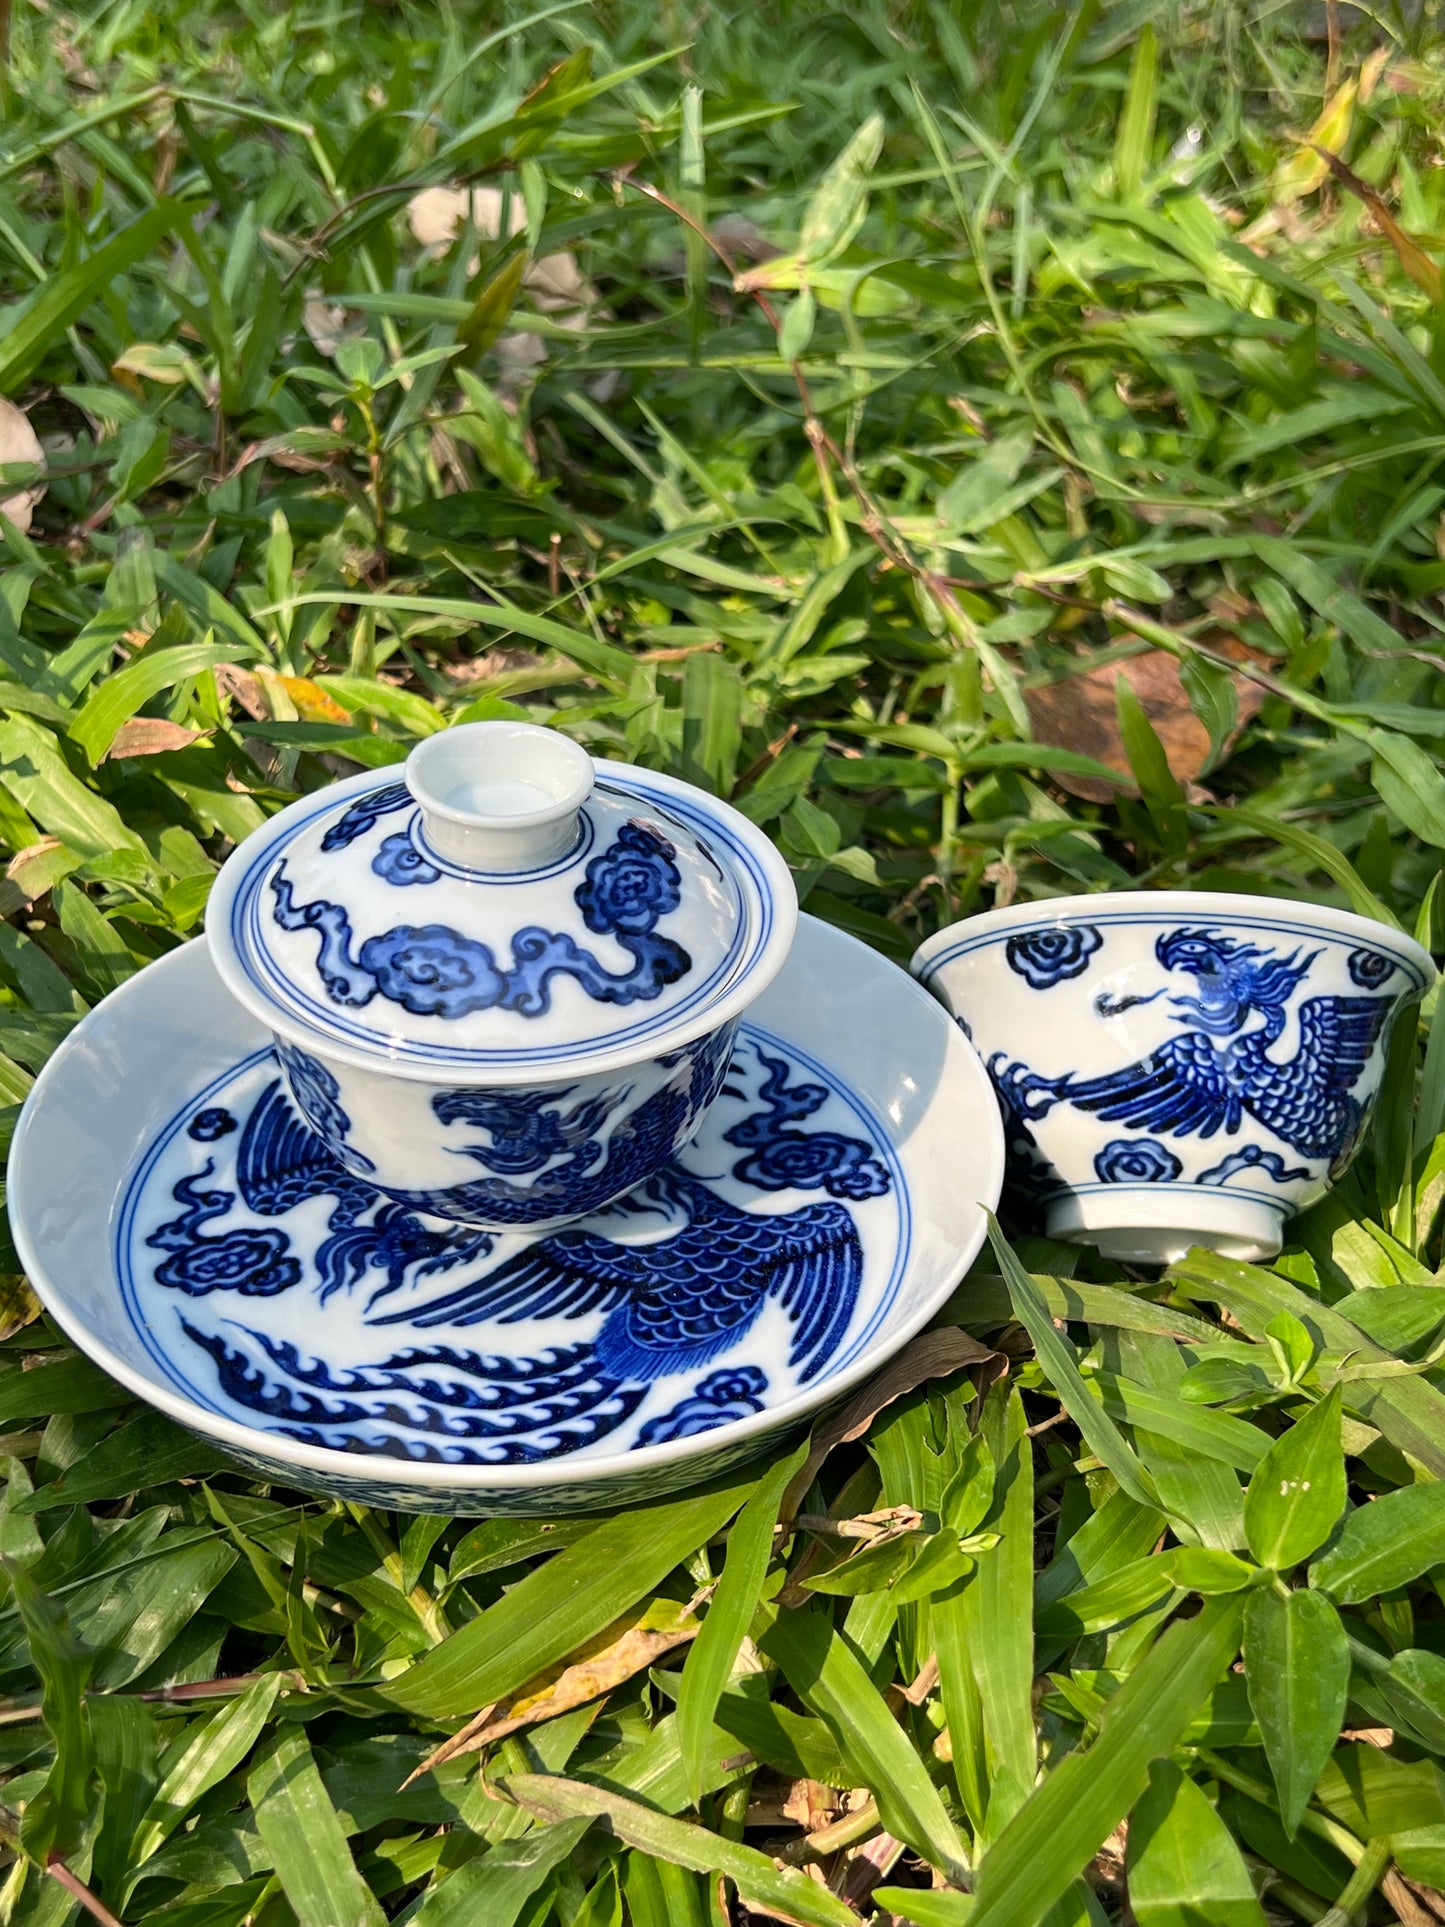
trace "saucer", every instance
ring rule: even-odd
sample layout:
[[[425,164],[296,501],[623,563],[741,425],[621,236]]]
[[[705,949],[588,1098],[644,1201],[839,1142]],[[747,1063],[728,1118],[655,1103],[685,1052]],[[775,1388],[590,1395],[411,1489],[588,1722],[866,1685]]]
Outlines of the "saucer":
[[[805,916],[787,965],[744,1017],[721,1092],[694,1140],[653,1179],[593,1216],[551,1233],[490,1233],[431,1218],[383,1196],[343,1169],[299,1117],[267,1033],[224,989],[201,939],[135,976],[78,1025],[38,1078],[17,1130],[8,1179],[13,1235],[38,1295],[71,1340],[130,1389],[265,1478],[390,1508],[458,1513],[576,1511],[634,1502],[717,1473],[776,1444],[874,1370],[941,1307],[980,1247],[1004,1169],[1001,1121],[980,1060],[941,1007],[898,969],[845,934]]]

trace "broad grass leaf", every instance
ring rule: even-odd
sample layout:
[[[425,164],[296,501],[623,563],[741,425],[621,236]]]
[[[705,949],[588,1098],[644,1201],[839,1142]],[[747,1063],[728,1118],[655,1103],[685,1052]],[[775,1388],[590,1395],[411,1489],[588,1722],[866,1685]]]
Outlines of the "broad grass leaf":
[[[1327,1350],[1351,1354],[1358,1363],[1394,1364],[1390,1354],[1371,1344],[1337,1307],[1327,1306],[1275,1273],[1197,1250],[1170,1270],[1176,1293],[1223,1303],[1256,1342],[1263,1342],[1268,1323],[1283,1309],[1296,1316]],[[1425,1466],[1438,1479],[1445,1479],[1445,1395],[1419,1376],[1353,1378],[1342,1387],[1345,1410],[1381,1431],[1389,1442]]]
[[[1114,151],[1115,184],[1121,201],[1136,201],[1141,194],[1153,139],[1158,87],[1158,55],[1156,37],[1152,25],[1146,22],[1136,39],[1123,105],[1119,118]]]
[[[496,1842],[482,1857],[470,1860],[428,1891],[411,1919],[419,1927],[514,1927],[530,1899],[546,1884],[558,1864],[571,1856],[593,1819],[586,1814],[538,1827],[518,1840]]]
[[[1040,1364],[1089,1446],[1114,1475],[1123,1489],[1142,1506],[1156,1503],[1150,1480],[1127,1442],[1085,1386],[1068,1340],[1056,1329],[1046,1303],[1033,1280],[1015,1256],[995,1218],[989,1214],[990,1239],[1018,1319],[1033,1342]]]
[[[274,1750],[249,1774],[247,1789],[259,1833],[273,1856],[277,1877],[301,1927],[386,1927],[386,1915],[355,1866],[341,1821],[325,1789],[303,1729],[295,1727],[284,1730]]]
[[[1046,1778],[986,1853],[975,1881],[977,1905],[970,1927],[1033,1927],[1045,1910],[1065,1892],[1146,1788],[1151,1762],[1170,1753],[1238,1650],[1242,1610],[1238,1595],[1208,1599],[1197,1617],[1169,1626],[1106,1705],[1094,1743],[1068,1755]]]
[[[1119,1568],[1094,1583],[1055,1601],[1037,1613],[1036,1630],[1041,1638],[1074,1639],[1089,1633],[1110,1630],[1167,1601],[1175,1600],[1185,1583],[1175,1578],[1172,1556],[1160,1553]]]
[[[243,653],[236,644],[195,643],[164,649],[145,649],[109,676],[96,688],[70,726],[69,737],[83,749],[93,767],[103,760],[122,726],[159,692],[173,688],[223,662],[236,661]]]
[[[780,1611],[760,1642],[804,1704],[827,1724],[858,1781],[873,1793],[887,1829],[954,1879],[967,1873],[967,1852],[924,1765],[852,1647],[821,1612],[805,1608]]]
[[[18,311],[0,342],[0,393],[13,394],[67,329],[110,285],[115,278],[147,254],[178,225],[189,220],[189,210],[178,200],[162,198],[81,261],[46,279],[34,296]]]
[[[815,1927],[856,1927],[857,1915],[839,1899],[795,1869],[779,1869],[767,1855],[704,1828],[665,1816],[603,1789],[557,1776],[523,1774],[508,1776],[500,1785],[523,1808],[549,1824],[580,1817],[603,1819],[616,1836],[630,1846],[698,1873],[722,1874],[733,1882],[746,1905]]]
[[[84,1716],[83,1700],[93,1667],[93,1656],[75,1634],[64,1606],[37,1584],[28,1567],[8,1560],[3,1563],[14,1603],[22,1619],[32,1664],[41,1678],[43,1719],[55,1750],[55,1759],[43,1786],[25,1807],[22,1836],[26,1852],[43,1866],[52,1854],[68,1855],[79,1843],[88,1807],[87,1786],[94,1759],[90,1732]]]
[[[1165,749],[1127,677],[1118,676],[1114,688],[1121,742],[1141,796],[1163,847],[1172,854],[1183,850],[1188,840],[1188,827],[1184,807],[1184,793],[1170,766]]]
[[[1343,1719],[1350,1678],[1350,1650],[1345,1632],[1332,1602],[1322,1593],[1299,1588],[1283,1599],[1272,1587],[1258,1589],[1246,1602],[1244,1628],[1244,1655],[1250,1704],[1260,1728],[1287,1832],[1293,1835],[1338,1734]]]
[[[1438,1765],[1429,1759],[1411,1761],[1360,1740],[1339,1745],[1319,1776],[1314,1798],[1327,1813],[1362,1839],[1402,1832],[1445,1826],[1445,1793]]]
[[[104,1798],[101,1832],[93,1849],[92,1872],[102,1890],[114,1895],[121,1890],[130,1861],[133,1842],[157,1785],[157,1728],[153,1708],[137,1699],[115,1694],[94,1694],[88,1699],[86,1711]]]
[[[278,1673],[260,1679],[212,1715],[196,1720],[180,1741],[173,1744],[166,1759],[164,1776],[137,1830],[131,1853],[131,1866],[137,1873],[210,1789],[225,1780],[248,1755],[271,1716],[283,1680]]]
[[[965,1927],[972,1918],[975,1903],[972,1896],[941,1891],[931,1891],[914,1888],[883,1886],[875,1890],[873,1899],[900,1919],[915,1923],[920,1927]]]
[[[1349,1513],[1335,1541],[1310,1569],[1310,1582],[1344,1605],[1354,1604],[1410,1583],[1432,1567],[1445,1561],[1445,1483],[1431,1481],[1388,1492]]]
[[[205,1440],[175,1424],[160,1413],[147,1410],[118,1428],[61,1474],[59,1478],[43,1486],[24,1502],[25,1511],[41,1512],[60,1506],[116,1499],[184,1477],[201,1477],[229,1468],[230,1462]]]
[[[866,211],[868,177],[882,151],[884,128],[882,117],[874,113],[863,124],[826,173],[804,211],[799,233],[798,254],[802,262],[811,267],[823,266],[842,251],[857,232]]]
[[[1378,794],[1392,814],[1423,841],[1436,847],[1445,847],[1445,780],[1436,761],[1412,739],[1394,732],[1374,728],[1367,733],[1374,753],[1370,774]]]
[[[991,1508],[982,1522],[985,1530],[999,1534],[996,1546],[980,1556],[976,1574],[964,1584],[959,1601],[959,1622],[976,1691],[984,1758],[988,1764],[987,1805],[980,1824],[985,1838],[999,1833],[1028,1794],[1036,1776],[1037,1742],[1032,1694],[1035,1638],[1033,1621],[1034,1473],[1027,1418],[1019,1392],[1002,1381],[989,1392],[980,1424],[997,1471]],[[968,1690],[961,1678],[955,1693]]]
[[[407,1673],[387,1686],[386,1695],[410,1713],[436,1719],[455,1719],[507,1694],[591,1637],[658,1586],[671,1569],[721,1528],[748,1496],[755,1481],[749,1478],[715,1489],[642,1506],[600,1522],[417,1662]]]
[[[133,1395],[86,1359],[75,1355],[50,1359],[25,1372],[17,1367],[0,1374],[0,1424],[12,1425],[17,1421],[57,1415],[87,1412],[133,1403]]]
[[[1345,1508],[1347,1493],[1341,1430],[1341,1391],[1337,1385],[1295,1422],[1271,1446],[1252,1475],[1244,1500],[1244,1526],[1250,1551],[1261,1564],[1285,1572],[1313,1554],[1325,1543]]]
[[[1148,1788],[1130,1816],[1127,1868],[1129,1902],[1139,1927],[1264,1927],[1265,1917],[1243,1858],[1228,1829],[1202,1790],[1172,1762],[1160,1760],[1151,1765]]]
[[[15,718],[0,724],[0,783],[41,827],[86,857],[97,857],[121,848],[142,849],[141,839],[125,823],[112,803],[84,786],[67,766],[55,738],[28,721]]]
[[[816,317],[816,300],[811,288],[803,286],[786,305],[778,335],[778,347],[781,357],[786,361],[796,361],[802,358],[811,340]]]

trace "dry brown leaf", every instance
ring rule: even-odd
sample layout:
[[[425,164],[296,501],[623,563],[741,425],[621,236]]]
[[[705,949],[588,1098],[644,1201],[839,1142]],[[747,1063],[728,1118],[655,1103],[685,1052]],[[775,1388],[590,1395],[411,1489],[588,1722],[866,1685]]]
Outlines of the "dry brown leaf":
[[[1337,154],[1322,146],[1315,145],[1315,152],[1338,181],[1364,203],[1391,244],[1404,271],[1436,304],[1442,299],[1442,274],[1439,266],[1401,226],[1379,193],[1351,170]]]
[[[135,758],[181,749],[196,741],[207,732],[189,729],[165,719],[135,718],[122,725],[106,754],[108,759]]]
[[[0,398],[0,463],[32,463],[44,465],[44,450],[26,414],[8,399]],[[0,499],[0,512],[22,533],[29,531],[34,509],[45,493],[44,482],[39,483]]]
[[[1032,732],[1037,742],[1086,754],[1127,776],[1131,775],[1118,726],[1115,684],[1121,675],[1130,684],[1161,741],[1172,773],[1182,785],[1198,779],[1209,761],[1211,739],[1189,703],[1176,658],[1164,650],[1152,650],[1129,658],[1099,665],[1056,683],[1025,692]],[[1098,803],[1115,800],[1117,788],[1101,779],[1057,772],[1051,778],[1072,794]],[[1240,728],[1257,713],[1265,693],[1254,681],[1236,674],[1235,684]],[[1254,655],[1232,637],[1211,646],[1239,660]]]
[[[701,1624],[677,1601],[661,1598],[652,1600],[644,1610],[623,1615],[577,1650],[580,1656],[550,1669],[528,1682],[509,1700],[486,1707],[415,1769],[405,1784],[455,1758],[469,1754],[524,1727],[545,1721],[599,1698],[676,1647],[695,1638]]]
[[[463,188],[435,186],[419,191],[408,203],[408,220],[415,240],[427,248],[443,248],[450,244],[466,219],[469,203],[474,229],[479,240],[499,240],[504,194],[494,186],[476,186],[469,192]],[[508,236],[515,236],[526,227],[526,213],[521,194],[515,191],[510,198]]]
[[[803,1778],[793,1782],[780,1809],[781,1815],[809,1833],[816,1832],[826,1825],[838,1809],[838,1798],[833,1790],[812,1779]]]
[[[82,859],[66,848],[57,836],[45,836],[17,853],[6,866],[4,879],[18,890],[24,903],[33,903],[78,866]]]
[[[878,1412],[931,1378],[947,1376],[972,1365],[985,1364],[999,1355],[957,1327],[943,1327],[918,1334],[904,1349],[815,1430],[807,1460],[794,1477],[780,1507],[780,1519],[791,1520],[826,1458],[837,1445],[856,1439],[866,1432]]]
[[[354,330],[348,328],[345,307],[328,302],[319,296],[310,296],[303,302],[302,321],[304,332],[317,351],[327,359],[333,359],[342,341]]]
[[[1445,1922],[1445,1897],[1406,1879],[1393,1867],[1384,1876],[1381,1882],[1381,1893],[1392,1908],[1403,1927],[1438,1927],[1438,1923]]]
[[[222,692],[230,695],[253,720],[269,720],[270,712],[261,684],[254,675],[234,664],[223,663],[216,666],[213,672],[218,686]]]

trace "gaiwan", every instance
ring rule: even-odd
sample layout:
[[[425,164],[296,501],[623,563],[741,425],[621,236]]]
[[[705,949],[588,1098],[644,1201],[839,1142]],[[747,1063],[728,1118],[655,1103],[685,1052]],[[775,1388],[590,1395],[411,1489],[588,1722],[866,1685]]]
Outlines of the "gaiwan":
[[[681,781],[593,758],[552,729],[501,721],[463,725],[431,736],[412,751],[401,771],[366,772],[290,805],[234,852],[210,897],[206,927],[213,959],[229,991],[270,1030],[297,1108],[345,1170],[412,1210],[494,1230],[541,1230],[596,1211],[652,1175],[694,1134],[726,1075],[738,1019],[786,961],[798,912],[790,873],[767,839],[738,812]]]

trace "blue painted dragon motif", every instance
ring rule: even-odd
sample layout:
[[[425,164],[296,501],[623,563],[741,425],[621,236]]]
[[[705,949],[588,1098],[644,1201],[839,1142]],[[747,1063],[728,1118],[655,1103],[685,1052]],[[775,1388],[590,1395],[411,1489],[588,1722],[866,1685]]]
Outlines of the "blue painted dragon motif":
[[[1392,997],[1316,996],[1298,1006],[1298,1042],[1294,1055],[1282,1060],[1270,1054],[1286,1028],[1288,1003],[1320,952],[1280,956],[1205,928],[1170,930],[1155,944],[1159,964],[1194,975],[1199,993],[1169,998],[1185,1029],[1133,1064],[1099,1077],[1042,1076],[1021,1062],[1004,1063],[1005,1052],[994,1053],[988,1065],[1005,1103],[1021,1120],[1036,1122],[1060,1101],[1136,1129],[1178,1137],[1236,1134],[1248,1114],[1301,1156],[1337,1162],[1351,1152],[1364,1122],[1364,1107],[1352,1095],[1394,1005]]]

